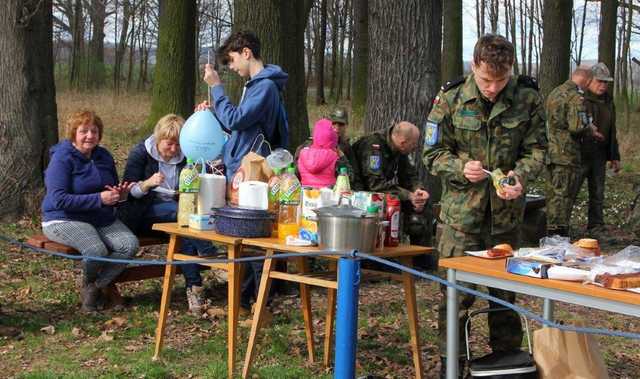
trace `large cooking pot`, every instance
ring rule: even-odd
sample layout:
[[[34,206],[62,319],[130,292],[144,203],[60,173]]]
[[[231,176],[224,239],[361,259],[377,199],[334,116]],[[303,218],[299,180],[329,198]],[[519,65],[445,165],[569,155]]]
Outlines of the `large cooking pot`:
[[[356,249],[361,252],[372,253],[374,250],[378,229],[379,220],[377,214],[368,214],[364,211],[358,208],[351,206],[350,202],[347,204],[340,204],[336,206],[323,207],[314,210],[317,215],[318,221],[318,240],[320,248],[333,251],[350,251]]]

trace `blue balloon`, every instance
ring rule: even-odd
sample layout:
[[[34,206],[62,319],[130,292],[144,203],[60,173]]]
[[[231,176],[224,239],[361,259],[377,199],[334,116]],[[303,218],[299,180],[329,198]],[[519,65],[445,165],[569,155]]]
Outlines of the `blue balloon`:
[[[179,141],[182,151],[186,156],[194,161],[202,159],[206,161],[215,159],[219,156],[225,143],[227,138],[219,122],[209,110],[205,110],[196,112],[186,120],[185,124],[181,131]]]

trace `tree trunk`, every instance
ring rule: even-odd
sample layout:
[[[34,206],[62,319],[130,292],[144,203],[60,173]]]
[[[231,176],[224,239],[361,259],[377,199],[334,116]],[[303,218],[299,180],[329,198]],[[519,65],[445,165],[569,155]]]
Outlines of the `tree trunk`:
[[[347,75],[346,92],[346,99],[351,101],[351,91],[353,71],[353,59],[352,55],[354,38],[354,30],[353,7],[353,0],[349,4],[348,12],[349,16],[348,17],[349,27],[347,35],[348,37],[347,62],[346,77]]]
[[[573,0],[558,1],[552,0],[544,0],[544,13],[543,26],[544,30],[543,39],[542,53],[540,65],[540,81],[541,93],[545,98],[551,91],[551,90],[563,82],[569,77],[571,48],[570,48],[572,23],[568,21],[572,18]]]
[[[340,16],[339,29],[339,39],[338,69],[337,78],[338,81],[335,99],[337,103],[341,100],[343,92],[345,64],[344,49],[344,43],[347,26],[348,18],[349,0],[345,0]]]
[[[441,82],[443,83],[454,79],[463,75],[463,69],[462,48],[463,44],[462,31],[462,0],[448,0],[443,2],[443,35],[448,37],[443,39],[442,70]]]
[[[306,102],[306,94],[304,64],[304,33],[311,7],[311,0],[297,1],[292,3],[287,0],[236,0],[234,4],[235,30],[240,30],[249,28],[256,33],[262,44],[262,57],[264,62],[280,65],[285,72],[289,74],[287,85],[283,94],[289,122],[289,147],[294,148],[306,140],[309,135],[309,123]]]
[[[123,3],[123,9],[122,22],[119,39],[116,45],[114,69],[114,93],[119,93],[121,81],[122,63],[126,49],[127,37],[129,33],[129,22],[133,12],[133,8],[129,0],[125,0]],[[163,0],[160,4],[164,4]]]
[[[193,112],[195,88],[195,77],[193,69],[195,62],[195,30],[196,4],[195,0],[165,0],[159,18],[159,31],[157,57],[154,76],[151,112],[146,124],[150,128],[163,116],[168,113],[175,113],[185,118],[189,117]]]
[[[504,16],[509,19],[511,39],[511,41],[515,49],[517,45],[516,40],[516,19],[515,0],[511,1],[512,0],[506,0],[507,7],[508,9],[507,14]],[[519,76],[520,70],[519,66],[517,50],[514,53],[514,74]]]
[[[352,92],[352,112],[359,116],[363,116],[367,100],[367,91],[369,55],[369,23],[368,18],[369,0],[353,0],[354,32],[353,38],[354,40]]]
[[[0,90],[3,95],[0,99],[0,162],[0,202],[0,219],[4,222],[13,221],[22,214],[38,214],[44,186],[42,174],[47,164],[49,147],[57,141],[57,115],[55,99],[52,23],[52,5],[51,0],[26,4],[19,0],[4,0],[0,5],[0,34]]]
[[[332,14],[331,23],[331,52],[332,50],[331,59],[331,72],[330,93],[329,98],[335,101],[336,97],[336,92],[338,60],[340,47],[339,34],[340,23],[340,19],[339,0],[333,0]]]
[[[533,41],[534,27],[533,29],[534,24],[535,14],[535,0],[531,0],[529,8],[529,31],[528,40],[529,38],[528,45],[528,64],[527,75],[533,75],[532,66],[532,55],[534,48]]]
[[[306,65],[307,63],[306,73],[305,88],[309,89],[308,88],[313,77],[313,40],[311,37],[311,31],[313,27],[312,18],[313,17],[309,17],[309,22],[305,32],[306,40],[305,48],[306,56]]]
[[[602,0],[601,3],[600,14],[601,18],[600,23],[600,29],[598,41],[598,61],[606,64],[610,71],[612,76],[614,76],[615,70],[615,44],[616,36],[617,8],[618,4],[617,0]],[[614,90],[611,87],[610,90]]]
[[[137,23],[135,14],[133,14],[131,22],[131,31],[128,40],[129,40],[128,49],[129,53],[128,55],[127,76],[126,85],[127,91],[131,91],[132,82],[133,70],[135,54],[136,42],[140,32],[140,29]]]
[[[527,66],[526,43],[526,19],[524,9],[526,0],[520,0],[519,6],[520,26],[520,48],[522,67],[522,71],[525,75],[528,73]]]
[[[93,88],[100,88],[104,85],[105,79],[104,50],[104,40],[105,36],[104,32],[106,15],[105,2],[102,0],[92,0],[91,5],[90,17],[92,26],[92,37],[89,46],[89,57],[88,61],[89,65],[89,86]]]
[[[395,121],[405,120],[422,127],[426,121],[433,98],[439,89],[440,77],[440,66],[442,7],[441,1],[432,1],[408,0],[401,2],[389,2],[385,0],[372,0],[369,4],[370,27],[369,44],[369,77],[377,79],[368,81],[367,111],[365,117],[365,132],[383,128]]]
[[[71,24],[72,34],[72,42],[71,61],[69,79],[71,88],[80,88],[82,80],[81,78],[82,64],[84,53],[84,25],[82,0],[75,0],[74,6],[73,17]]]
[[[586,20],[586,16],[587,10],[588,0],[585,0],[583,10],[581,23],[580,36],[578,49],[577,60],[577,65],[581,65],[583,46],[584,36],[584,32]]]
[[[318,105],[325,104],[324,87],[324,81],[325,73],[324,68],[325,56],[326,40],[327,18],[327,0],[320,0],[320,14],[319,35],[317,36],[316,49],[316,104]]]

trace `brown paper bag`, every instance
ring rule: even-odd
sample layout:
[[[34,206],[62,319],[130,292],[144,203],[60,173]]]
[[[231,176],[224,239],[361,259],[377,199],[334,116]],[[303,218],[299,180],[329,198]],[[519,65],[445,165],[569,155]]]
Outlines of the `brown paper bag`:
[[[537,365],[540,379],[556,379],[560,378],[567,379],[609,379],[607,369],[597,342],[593,335],[545,327],[534,332],[533,339],[534,359]]]
[[[273,172],[267,163],[264,157],[250,150],[243,158],[240,166],[228,184],[227,197],[228,202],[232,205],[238,205],[238,192],[240,184],[245,181],[255,181],[268,182],[273,175]]]

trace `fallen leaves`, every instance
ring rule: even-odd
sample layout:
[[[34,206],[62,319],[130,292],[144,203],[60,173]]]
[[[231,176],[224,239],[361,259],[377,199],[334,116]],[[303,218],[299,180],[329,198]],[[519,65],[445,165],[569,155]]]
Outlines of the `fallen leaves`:
[[[51,335],[55,334],[56,330],[54,326],[50,325],[48,325],[48,326],[40,328],[40,332],[41,331],[49,335]]]

